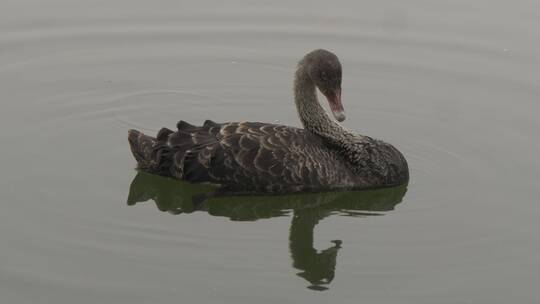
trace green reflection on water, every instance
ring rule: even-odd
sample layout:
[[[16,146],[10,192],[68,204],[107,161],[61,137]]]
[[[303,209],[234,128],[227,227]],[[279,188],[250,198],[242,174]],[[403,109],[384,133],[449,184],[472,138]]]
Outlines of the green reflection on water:
[[[294,267],[300,271],[297,275],[307,280],[310,284],[308,288],[316,290],[326,290],[327,285],[334,279],[337,254],[341,248],[342,240],[332,240],[333,245],[324,250],[319,251],[313,247],[314,229],[318,222],[328,216],[334,214],[359,217],[377,215],[382,215],[386,211],[393,210],[396,205],[400,203],[407,190],[406,186],[375,190],[310,193],[273,196],[229,196],[222,194],[214,195],[215,187],[204,185],[198,185],[153,175],[143,172],[138,172],[131,184],[128,199],[128,205],[134,205],[139,202],[153,200],[159,210],[176,214],[202,211],[214,216],[227,217],[235,221],[254,221],[259,219],[285,216],[293,213],[289,237],[289,247]]]

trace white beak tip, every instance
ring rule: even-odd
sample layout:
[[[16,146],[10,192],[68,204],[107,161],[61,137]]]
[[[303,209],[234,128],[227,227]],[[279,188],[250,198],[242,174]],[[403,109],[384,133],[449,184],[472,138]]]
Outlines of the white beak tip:
[[[334,118],[339,122],[343,122],[346,118],[345,113],[342,111],[335,111],[337,112],[333,112]]]

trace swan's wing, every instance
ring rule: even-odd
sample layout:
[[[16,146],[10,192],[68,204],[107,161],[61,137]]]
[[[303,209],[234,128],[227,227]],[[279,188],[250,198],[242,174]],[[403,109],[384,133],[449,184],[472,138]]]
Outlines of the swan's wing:
[[[317,181],[320,173],[317,163],[317,154],[309,149],[321,145],[321,139],[301,129],[280,125],[250,122],[218,124],[207,120],[202,127],[193,126],[181,121],[178,125],[178,131],[173,133],[164,131],[162,136],[158,135],[158,139],[163,145],[163,149],[173,151],[171,169],[174,176],[195,182],[211,182],[225,185],[236,190],[255,190],[280,191],[284,186],[291,187],[313,184]]]
[[[220,131],[220,143],[223,148],[233,159],[234,173],[231,177],[228,171],[224,172],[227,179],[233,179],[234,183],[264,185],[269,188],[278,187],[282,184],[289,185],[298,185],[309,184],[310,175],[315,174],[311,170],[312,157],[307,150],[306,146],[317,144],[318,138],[300,129],[281,125],[247,122],[225,125]]]
[[[192,125],[184,121],[179,121],[177,125],[177,131],[175,132],[165,128],[160,130],[157,136],[156,152],[159,163],[163,163],[162,167],[167,167],[168,175],[194,182],[218,182],[209,175],[209,169],[211,165],[211,160],[217,156],[216,151],[220,149],[220,143],[216,136],[222,126],[211,121],[206,121],[202,127]]]

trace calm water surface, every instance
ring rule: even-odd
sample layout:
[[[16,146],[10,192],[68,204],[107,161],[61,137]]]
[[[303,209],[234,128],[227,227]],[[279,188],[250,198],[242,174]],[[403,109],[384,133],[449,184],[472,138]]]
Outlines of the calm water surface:
[[[539,303],[540,257],[539,221],[540,143],[538,139],[540,104],[540,1],[299,1],[292,3],[269,1],[132,1],[4,0],[0,5],[0,138],[2,143],[0,185],[0,303],[329,303]],[[136,173],[126,140],[127,129],[135,127],[151,133],[163,126],[173,127],[180,118],[197,124],[208,118],[218,121],[252,120],[299,125],[292,102],[292,77],[297,60],[307,51],[323,47],[338,53],[344,66],[343,99],[348,116],[346,128],[391,142],[403,151],[412,169],[409,187],[365,192],[311,194],[280,197],[238,197],[213,199],[201,206],[190,199],[207,188]]]

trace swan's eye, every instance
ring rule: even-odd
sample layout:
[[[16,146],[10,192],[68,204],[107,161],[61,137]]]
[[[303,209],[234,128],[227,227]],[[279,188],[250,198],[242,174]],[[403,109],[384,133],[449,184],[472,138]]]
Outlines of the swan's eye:
[[[323,71],[324,72],[321,72],[320,76],[321,80],[325,81],[329,80],[329,78],[327,73]]]

